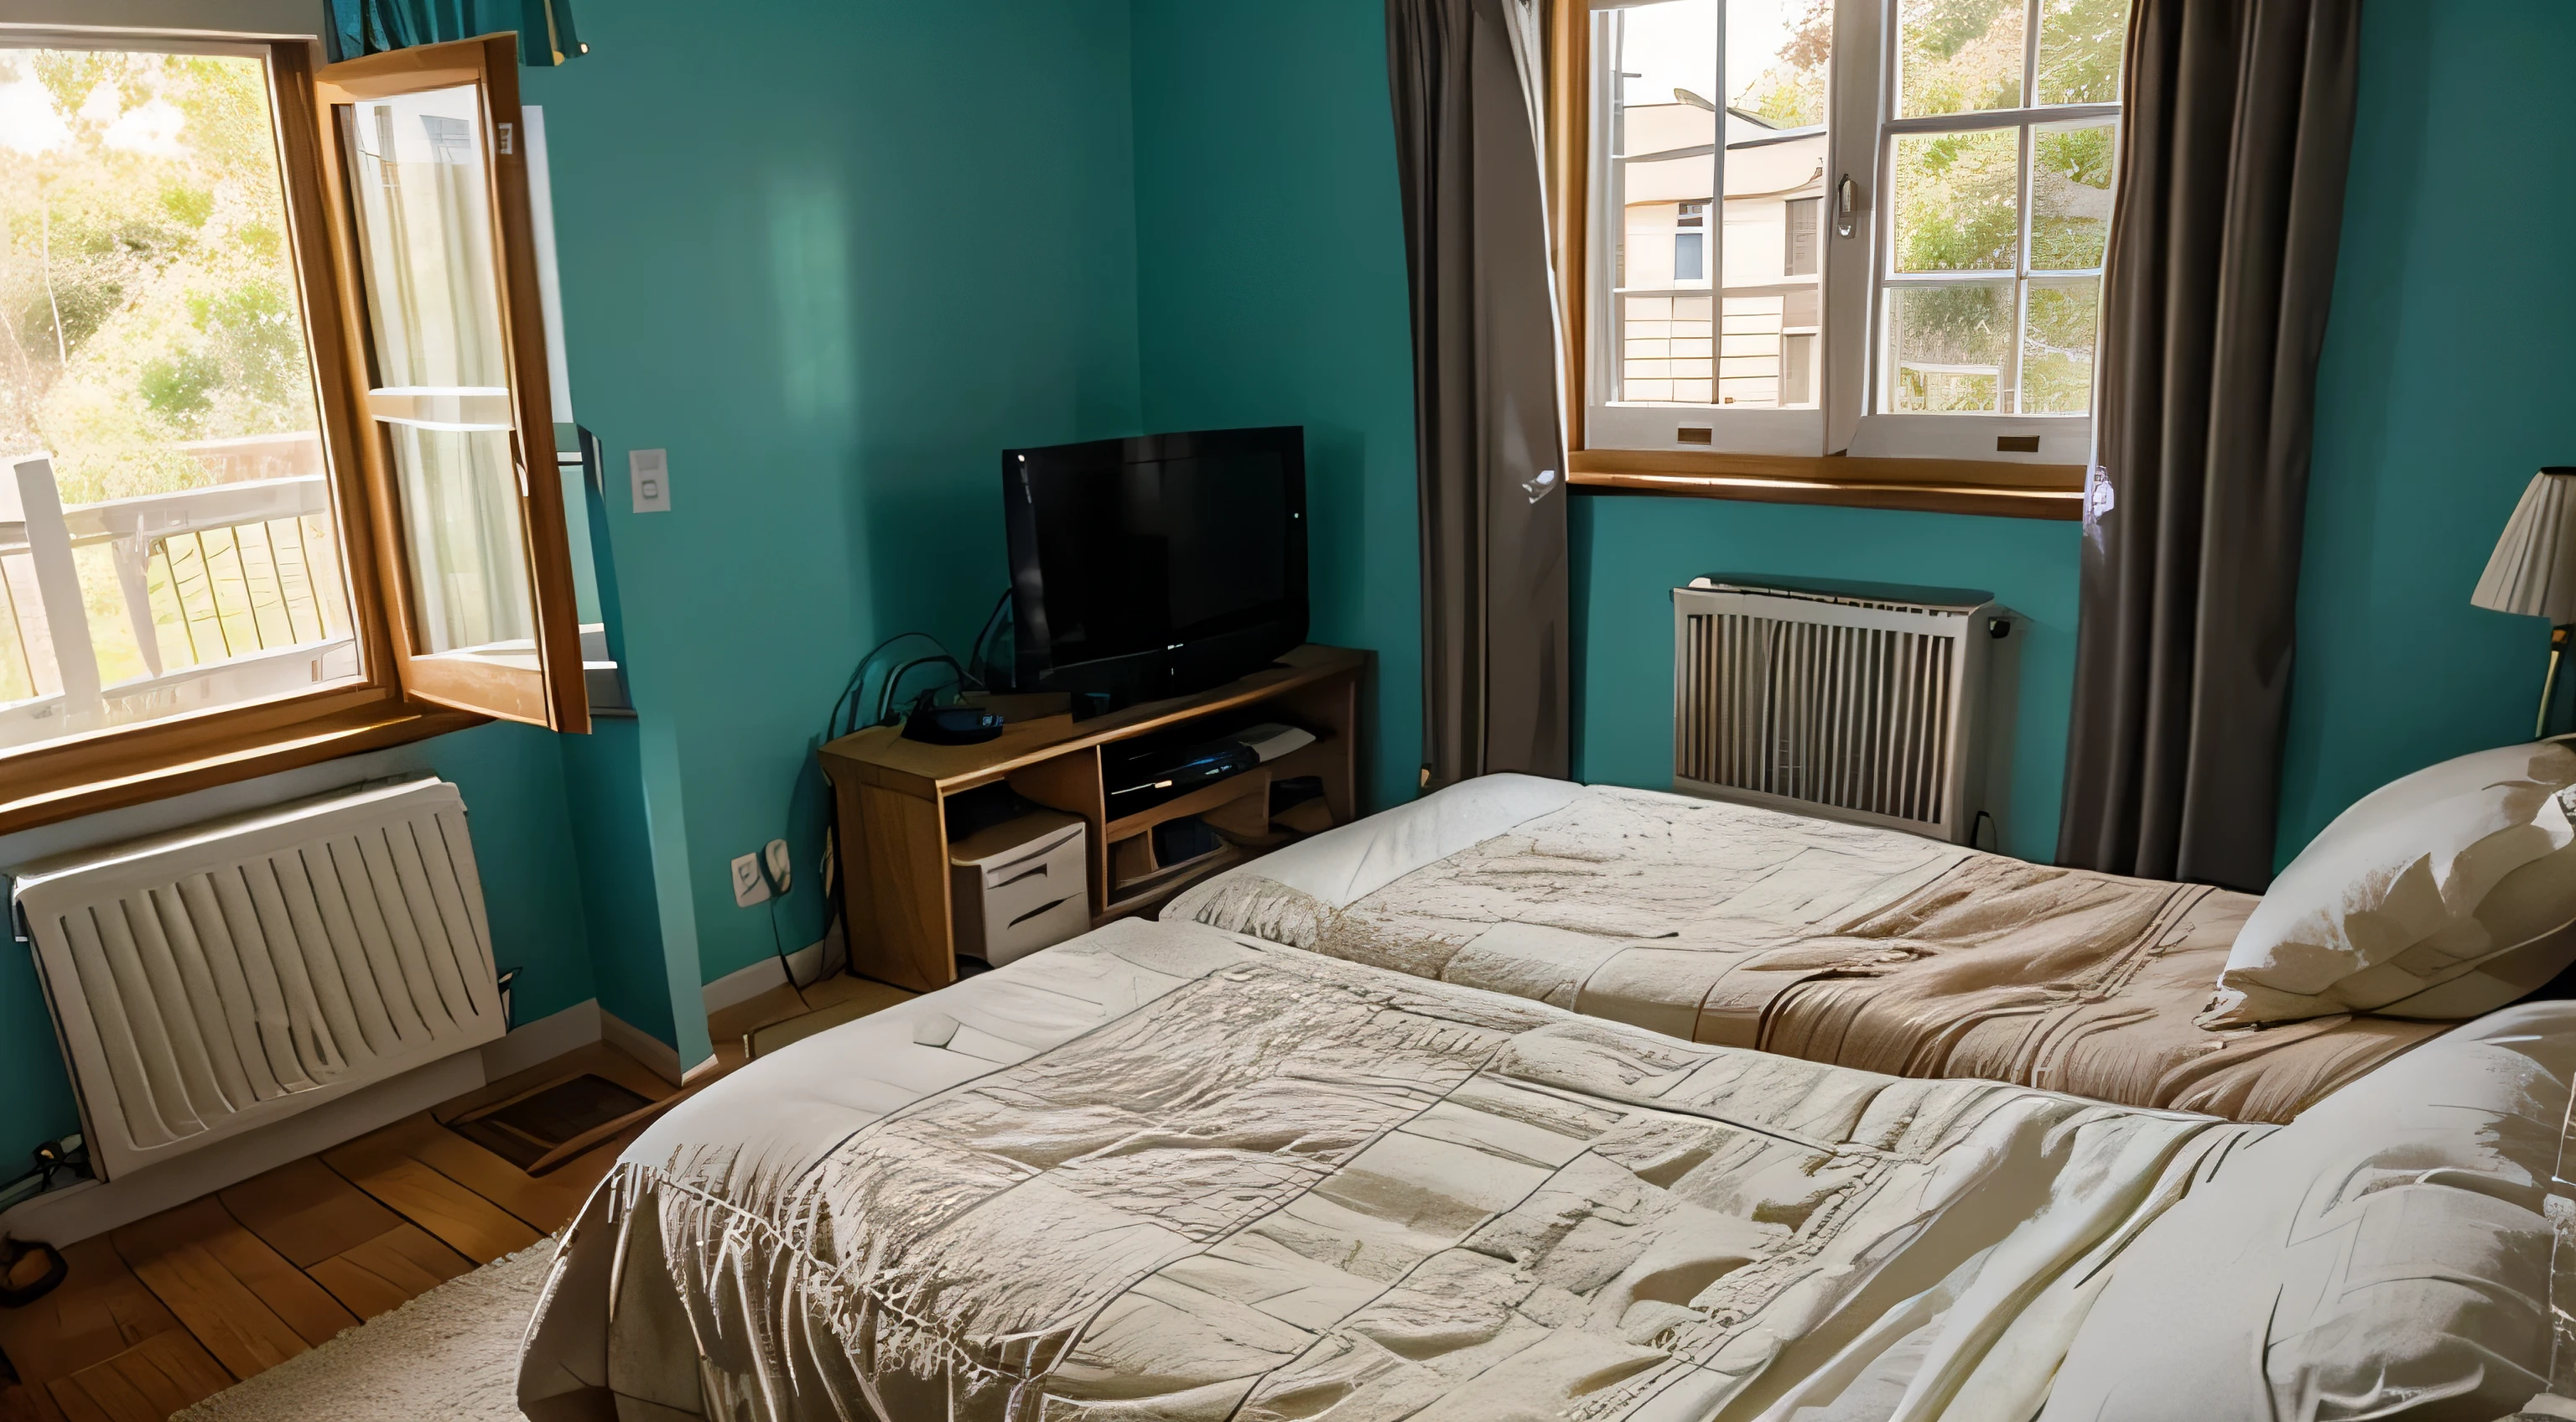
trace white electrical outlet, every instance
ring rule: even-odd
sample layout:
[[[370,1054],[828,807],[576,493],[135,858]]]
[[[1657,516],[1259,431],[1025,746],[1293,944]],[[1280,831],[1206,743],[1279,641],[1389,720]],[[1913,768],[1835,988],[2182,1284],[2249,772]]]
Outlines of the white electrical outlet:
[[[634,513],[671,511],[667,452],[662,449],[630,450],[629,459]]]
[[[761,871],[760,856],[756,854],[746,854],[731,860],[731,880],[737,907],[753,907],[768,900],[771,896],[770,888]]]
[[[792,865],[790,848],[784,838],[770,840],[763,851],[768,867],[768,879],[773,882],[776,892],[782,894],[788,893],[792,885]]]

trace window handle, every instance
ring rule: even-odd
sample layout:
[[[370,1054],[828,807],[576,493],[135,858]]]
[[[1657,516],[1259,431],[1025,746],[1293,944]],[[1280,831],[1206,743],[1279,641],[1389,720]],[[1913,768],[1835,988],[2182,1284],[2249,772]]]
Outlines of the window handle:
[[[1849,238],[1854,233],[1857,196],[1857,188],[1854,180],[1847,172],[1841,178],[1837,186],[1837,220],[1836,229],[1838,237]]]

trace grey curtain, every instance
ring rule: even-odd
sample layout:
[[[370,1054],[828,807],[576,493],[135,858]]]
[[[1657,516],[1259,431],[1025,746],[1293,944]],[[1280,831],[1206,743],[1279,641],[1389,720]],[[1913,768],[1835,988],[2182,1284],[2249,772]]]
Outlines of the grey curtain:
[[[1437,785],[1496,770],[1564,777],[1570,768],[1567,540],[1555,316],[1541,164],[1538,0],[1387,0],[1390,80],[1411,283],[1422,575],[1425,784]]]
[[[2082,550],[2079,646],[2058,859],[2067,865],[2260,890],[2271,878],[2281,744],[2289,690],[2317,360],[2326,327],[2355,104],[2360,0],[2140,0],[2126,54],[2124,150],[2103,293],[2097,447]]]

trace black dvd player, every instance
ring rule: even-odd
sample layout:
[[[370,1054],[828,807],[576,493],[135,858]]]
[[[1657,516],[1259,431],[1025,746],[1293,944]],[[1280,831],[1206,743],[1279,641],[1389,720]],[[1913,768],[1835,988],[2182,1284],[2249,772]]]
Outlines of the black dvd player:
[[[1246,771],[1261,763],[1258,753],[1244,741],[1231,737],[1191,743],[1147,743],[1112,751],[1103,757],[1109,818],[1115,819],[1166,802],[1201,786]]]

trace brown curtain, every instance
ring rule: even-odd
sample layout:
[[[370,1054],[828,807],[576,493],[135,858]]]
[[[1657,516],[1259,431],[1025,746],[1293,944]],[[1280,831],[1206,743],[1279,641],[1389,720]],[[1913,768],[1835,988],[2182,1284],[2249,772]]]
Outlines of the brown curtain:
[[[2326,325],[2355,105],[2360,0],[2139,0],[2126,56],[2124,149],[2103,296],[2097,454],[2082,546],[2079,645],[2059,853],[2062,864],[2259,890],[2271,879],[2281,743],[2288,699],[2317,361]]]
[[[1425,784],[1437,785],[1497,770],[1563,777],[1570,767],[1567,539],[1554,303],[1541,171],[1538,110],[1538,0],[1387,0],[1390,80],[1411,283],[1422,575]]]

